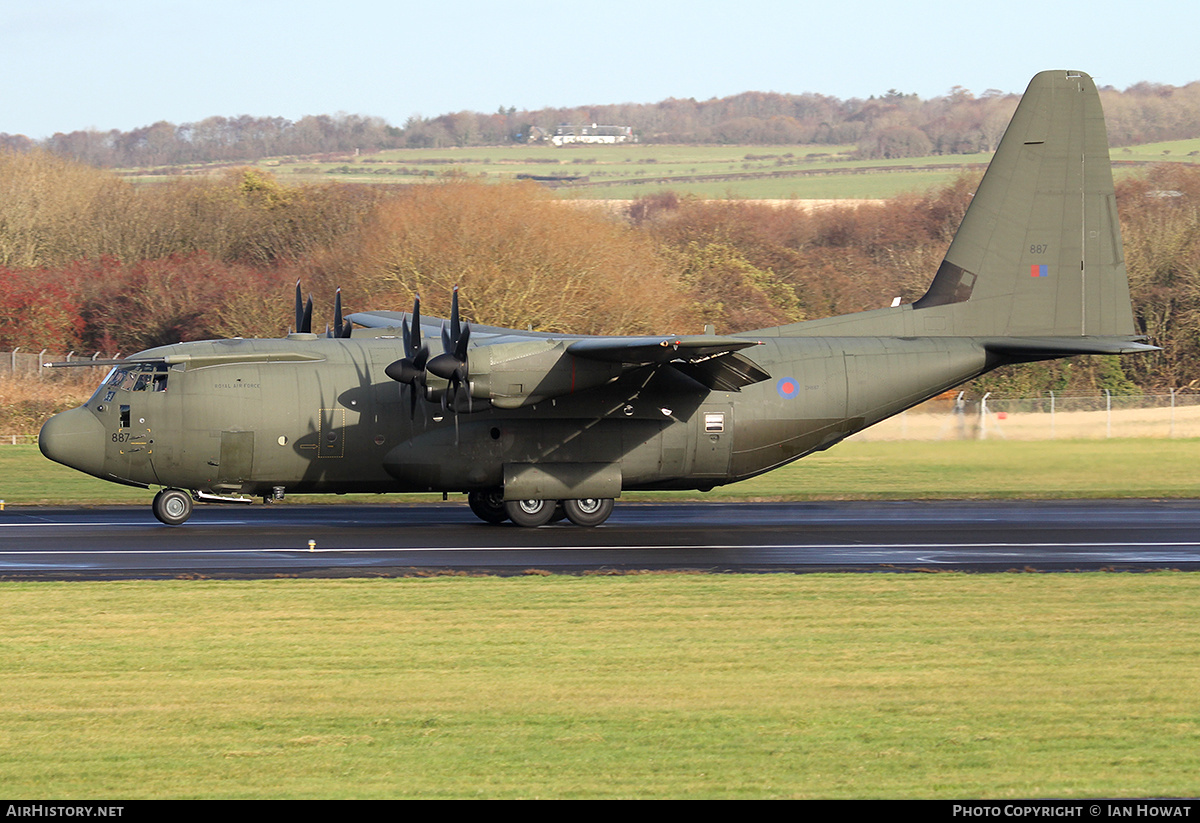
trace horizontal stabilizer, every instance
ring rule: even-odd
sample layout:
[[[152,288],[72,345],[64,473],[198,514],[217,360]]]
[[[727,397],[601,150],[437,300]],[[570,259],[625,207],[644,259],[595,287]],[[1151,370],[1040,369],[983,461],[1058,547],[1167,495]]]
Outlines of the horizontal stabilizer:
[[[1139,342],[1133,339],[1121,337],[1023,337],[1019,338],[1005,338],[983,341],[984,348],[991,353],[1018,360],[1039,360],[1087,354],[1112,355],[1157,351],[1159,347]]]

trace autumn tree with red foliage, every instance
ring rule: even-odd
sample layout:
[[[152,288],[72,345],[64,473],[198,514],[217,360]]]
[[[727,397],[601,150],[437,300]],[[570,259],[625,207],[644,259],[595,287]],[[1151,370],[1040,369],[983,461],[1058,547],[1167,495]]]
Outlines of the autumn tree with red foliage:
[[[131,352],[182,341],[240,336],[280,336],[285,333],[292,308],[286,297],[297,270],[283,267],[264,269],[236,263],[223,263],[203,253],[124,263],[113,258],[78,261],[60,273],[61,281],[71,285],[81,299],[86,341],[98,350]]]
[[[26,351],[38,351],[42,349],[73,349],[79,345],[86,325],[77,295],[61,282],[57,272],[42,269],[20,270],[0,268],[0,349],[10,350],[20,348]]]

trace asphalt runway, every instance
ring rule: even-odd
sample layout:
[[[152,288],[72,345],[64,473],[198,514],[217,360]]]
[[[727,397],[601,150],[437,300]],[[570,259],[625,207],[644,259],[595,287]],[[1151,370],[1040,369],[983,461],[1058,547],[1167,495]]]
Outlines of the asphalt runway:
[[[1200,501],[1018,501],[621,504],[604,526],[587,530],[565,523],[534,529],[482,524],[464,504],[355,506],[343,505],[197,506],[191,521],[180,527],[162,526],[146,507],[76,508],[12,508],[0,513],[0,579],[120,579],[194,577],[356,577],[451,572],[521,574],[533,569],[567,573],[671,569],[723,572],[900,571],[960,570],[978,572],[1030,571],[1200,569]]]

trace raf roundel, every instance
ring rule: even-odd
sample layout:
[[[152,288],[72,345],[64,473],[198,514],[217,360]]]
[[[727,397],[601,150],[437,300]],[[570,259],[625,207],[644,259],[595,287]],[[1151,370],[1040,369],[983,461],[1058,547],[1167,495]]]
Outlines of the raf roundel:
[[[780,396],[785,399],[793,399],[797,397],[799,392],[799,385],[796,379],[789,377],[784,377],[779,380],[777,384],[777,390]]]

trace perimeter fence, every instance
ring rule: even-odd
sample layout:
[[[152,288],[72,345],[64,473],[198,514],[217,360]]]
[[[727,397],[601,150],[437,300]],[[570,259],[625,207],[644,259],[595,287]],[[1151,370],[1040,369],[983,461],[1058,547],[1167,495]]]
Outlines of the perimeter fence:
[[[1066,395],[1051,393],[1037,397],[1003,397],[988,395],[969,400],[963,394],[939,397],[882,422],[854,436],[861,441],[998,439],[1020,441],[1062,439],[1149,438],[1200,438],[1200,393],[1172,391],[1166,394],[1114,395],[1107,392],[1096,395]]]
[[[24,351],[19,348],[13,351],[0,353],[0,377],[17,376],[46,376],[48,372],[44,365],[49,362],[68,362],[119,358],[120,354],[110,355],[99,352],[91,353],[83,353],[72,351],[66,353],[47,349],[39,351]]]

